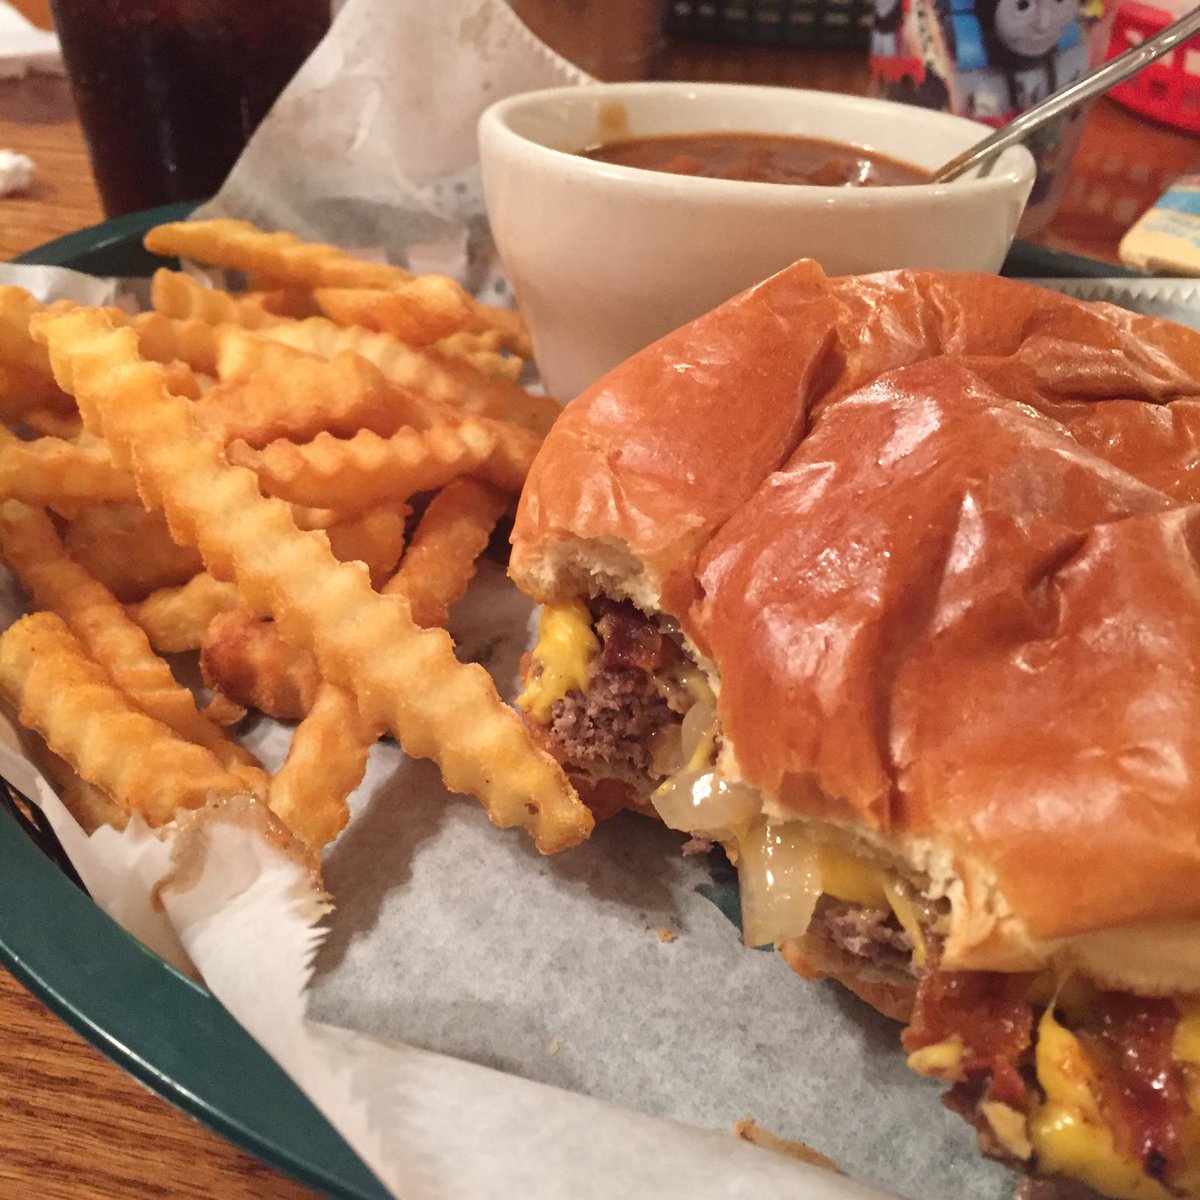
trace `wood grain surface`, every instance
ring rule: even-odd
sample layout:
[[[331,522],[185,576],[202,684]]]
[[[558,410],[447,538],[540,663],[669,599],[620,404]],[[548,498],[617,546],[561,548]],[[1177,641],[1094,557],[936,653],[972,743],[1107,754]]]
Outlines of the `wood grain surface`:
[[[4,972],[0,970],[0,1199],[9,1200],[303,1200],[317,1194],[290,1182],[167,1105],[79,1039]]]
[[[89,1047],[0,970],[0,1200],[138,1200],[203,1197],[218,1200],[298,1200],[316,1194],[286,1180],[163,1103]],[[1104,100],[1091,115],[1062,210],[1041,241],[1114,262],[1120,233],[1181,173],[1200,160],[1196,139],[1146,123]],[[24,195],[0,199],[0,260],[103,218],[67,83],[60,78],[0,81],[0,146],[31,155],[37,166],[36,182]],[[859,91],[867,78],[861,57],[680,43],[666,48],[654,66],[658,77],[740,80]],[[47,0],[15,0],[16,6],[41,24],[48,24]]]

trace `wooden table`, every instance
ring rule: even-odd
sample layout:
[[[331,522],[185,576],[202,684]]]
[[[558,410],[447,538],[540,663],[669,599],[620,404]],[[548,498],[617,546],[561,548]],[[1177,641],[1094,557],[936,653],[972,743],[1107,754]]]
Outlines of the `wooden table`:
[[[0,1198],[34,1196],[47,1200],[120,1200],[171,1196],[222,1200],[298,1200],[315,1194],[280,1177],[153,1097],[68,1030],[0,970]],[[1168,182],[1200,161],[1200,144],[1190,137],[1146,124],[1108,101],[1098,104],[1089,121],[1062,210],[1041,241],[1047,245],[1115,262],[1119,234],[1164,190]],[[0,81],[0,146],[29,154],[37,162],[37,181],[24,196],[0,199],[0,260],[103,217],[67,85],[60,78]],[[685,44],[668,47],[656,62],[654,73],[660,78],[743,80],[843,90],[861,90],[866,70],[858,57]],[[45,0],[16,0],[16,6],[41,23],[49,23]]]

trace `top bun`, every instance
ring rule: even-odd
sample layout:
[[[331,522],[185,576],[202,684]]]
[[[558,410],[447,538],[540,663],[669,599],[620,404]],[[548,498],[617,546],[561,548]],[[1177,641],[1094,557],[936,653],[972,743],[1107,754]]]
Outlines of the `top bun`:
[[[603,591],[673,615],[716,673],[729,768],[763,791],[774,814],[849,833],[873,853],[906,863],[952,904],[945,966],[1026,970],[1057,954],[1110,983],[1154,992],[1200,989],[1200,785],[1200,335],[1179,326],[995,277],[915,271],[833,280],[802,262],[634,356],[570,405],[536,460],[517,516],[511,575],[538,600]]]

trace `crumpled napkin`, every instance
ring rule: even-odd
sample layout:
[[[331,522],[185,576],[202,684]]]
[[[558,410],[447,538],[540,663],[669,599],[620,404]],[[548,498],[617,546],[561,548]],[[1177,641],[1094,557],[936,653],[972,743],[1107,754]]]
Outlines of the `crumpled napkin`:
[[[55,33],[39,29],[4,0],[0,0],[0,80],[18,78],[34,72],[60,74],[63,69],[58,39]],[[0,147],[0,197],[22,191],[28,186],[33,176],[34,165],[31,158]]]
[[[20,77],[32,72],[60,74],[63,70],[57,34],[36,27],[4,0],[0,0],[0,79]]]
[[[32,180],[34,165],[33,160],[26,156],[6,149],[0,149],[0,197],[24,190]]]

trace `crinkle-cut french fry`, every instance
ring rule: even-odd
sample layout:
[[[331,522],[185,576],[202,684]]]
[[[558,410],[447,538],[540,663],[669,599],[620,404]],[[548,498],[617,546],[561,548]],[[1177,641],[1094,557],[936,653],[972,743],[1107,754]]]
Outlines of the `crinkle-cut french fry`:
[[[267,375],[280,373],[323,359],[321,355],[261,335],[234,325],[211,326],[215,352],[215,374],[221,383],[244,382]]]
[[[477,795],[494,824],[527,828],[542,852],[560,851],[586,838],[595,823],[555,761],[534,745],[517,714],[501,702],[490,678],[481,667],[458,663],[448,633],[416,627],[403,597],[384,597],[373,591],[363,568],[336,562],[322,533],[297,530],[288,505],[261,496],[254,473],[226,465],[219,441],[198,428],[188,401],[172,396],[164,386],[161,369],[138,359],[135,334],[114,328],[101,312],[81,312],[34,319],[33,333],[48,344],[56,378],[101,410],[105,432],[134,461],[143,492],[158,498],[178,539],[199,547],[211,571],[216,563],[234,569],[239,590],[252,610],[271,613],[289,642],[312,649],[324,679],[353,693],[365,720],[390,727],[411,755],[435,760],[449,789]]]
[[[243,720],[249,712],[245,707],[238,705],[222,694],[218,692],[213,694],[208,703],[204,707],[203,711],[206,717],[222,727],[232,726]]]
[[[56,613],[44,612],[24,616],[0,635],[0,692],[17,711],[21,723],[39,733],[52,751],[67,761],[82,776],[128,810],[140,812],[151,825],[167,823],[179,809],[200,807],[212,797],[246,794],[245,782],[225,768],[209,750],[186,740],[136,706],[111,681],[105,671],[88,657],[79,642]]]
[[[480,418],[480,424],[495,437],[495,446],[488,458],[474,473],[506,491],[516,494],[522,490],[529,470],[542,442],[542,437],[522,427],[505,422]]]
[[[23,442],[6,430],[0,428],[0,497],[15,499],[60,510],[61,505],[74,506],[80,502],[137,501],[138,495],[133,476],[114,464],[108,445],[95,440],[67,441],[49,436]]]
[[[88,835],[105,824],[120,829],[128,823],[129,814],[126,809],[98,788],[82,779],[70,764],[47,748],[41,736],[35,735],[37,744],[33,751],[35,761],[49,780],[70,814]]]
[[[257,709],[280,720],[300,720],[310,709],[322,681],[314,658],[308,650],[293,647],[283,640],[273,622],[256,618],[243,610],[236,609],[215,616],[205,632],[200,647],[200,668],[206,684],[240,707]]]
[[[156,228],[147,233],[144,244],[156,254],[174,255],[250,273],[255,277],[252,286],[281,284],[287,287],[373,289],[401,288],[418,277],[400,267],[366,262],[334,246],[307,242],[288,232],[267,233],[243,221],[221,219],[168,224]],[[471,300],[472,319],[469,328],[474,330],[495,329],[505,338],[506,345],[524,357],[532,356],[528,332],[522,317],[516,311],[481,305]]]
[[[391,336],[356,327],[341,327],[322,317],[285,323],[258,330],[258,336],[328,358],[343,350],[351,350],[374,362],[390,380],[413,392],[471,415],[486,416],[513,422],[544,435],[562,410],[552,398],[533,395],[515,384],[485,376],[463,359],[444,356],[430,348],[416,349]]]
[[[208,625],[219,614],[232,611],[239,606],[239,596],[235,584],[216,579],[205,570],[180,586],[158,589],[138,603],[127,606],[129,615],[144,631],[154,649],[161,653],[175,653],[198,650]]]
[[[299,529],[308,531],[310,530],[325,529],[352,514],[344,512],[334,508],[314,506],[292,505],[291,510],[294,522]]]
[[[337,508],[294,504],[290,506],[294,522],[300,530],[326,530],[338,523],[360,515],[362,510],[356,508],[345,510]]]
[[[333,684],[322,683],[311,709],[295,730],[284,764],[271,780],[267,804],[289,829],[315,852],[333,840],[345,825],[349,817],[348,796],[362,780],[371,748],[384,729],[363,719],[353,694]]]
[[[74,410],[74,406],[67,394],[31,369],[0,357],[0,416],[6,423],[15,424],[28,410],[42,410],[67,414]]]
[[[519,356],[501,353],[503,339],[494,331],[477,332],[461,331],[435,341],[432,348],[447,357],[462,359],[488,378],[514,383],[520,378],[526,362]]]
[[[359,561],[367,567],[373,586],[377,588],[394,572],[404,550],[407,518],[411,511],[408,505],[387,504],[370,509],[327,526],[326,532],[335,558],[342,562]]]
[[[240,440],[257,449],[281,437],[305,442],[323,431],[346,437],[364,428],[387,436],[404,424],[404,406],[396,389],[372,363],[348,351],[329,360],[305,357],[239,381],[219,384],[208,392],[197,408],[198,418],[226,442]]]
[[[6,361],[0,356],[0,415],[6,423],[16,423],[28,409],[40,409],[57,412],[69,413],[72,407],[66,394],[59,387],[48,385],[45,380],[34,371],[18,363]]]
[[[467,329],[472,332],[494,331],[499,334],[504,347],[522,358],[533,358],[533,351],[531,337],[524,316],[518,310],[476,304],[474,319],[468,324]]]
[[[52,409],[37,408],[24,411],[12,418],[8,423],[15,424],[22,423],[38,435],[66,440],[76,440],[83,431],[82,420],[76,409],[70,412],[59,412]]]
[[[22,287],[4,286],[0,288],[0,402],[5,420],[12,421],[29,408],[40,408],[60,412],[74,411],[74,401],[55,382],[45,348],[34,341],[29,333],[29,321],[33,314],[67,306],[44,306]]]
[[[65,622],[91,659],[100,666],[131,703],[185,739],[208,749],[225,767],[238,773],[247,789],[261,795],[267,778],[251,754],[225,737],[218,727],[199,712],[191,692],[176,681],[168,665],[154,653],[144,631],[128,617],[121,605],[107,589],[68,557],[55,529],[45,512],[12,500],[0,505],[0,551],[37,608],[53,611]]]
[[[193,259],[199,262],[255,273],[292,286],[315,287],[383,288],[410,281],[414,275],[400,267],[365,262],[334,246],[307,242],[290,233],[282,232],[269,233],[243,221],[223,219],[164,224],[150,230],[145,237],[145,245],[152,253]]]
[[[279,319],[266,311],[260,304],[215,288],[206,287],[186,274],[164,269],[155,272],[151,282],[151,302],[154,309],[165,316],[175,319],[198,319],[212,325],[232,324],[251,329],[274,322]]]
[[[399,570],[383,588],[384,594],[401,594],[408,599],[414,621],[425,628],[445,624],[449,610],[465,593],[476,570],[476,560],[486,547],[492,531],[507,506],[507,496],[487,484],[465,479],[452,482],[434,496],[421,519]]]
[[[127,532],[141,527],[149,522],[165,528],[161,515],[147,512],[139,503],[106,502],[88,506],[69,522],[66,543],[68,551],[100,538],[111,535],[115,531]]]
[[[367,431],[343,440],[324,433],[304,444],[278,440],[257,451],[237,441],[227,447],[229,462],[254,469],[265,492],[299,504],[340,508],[348,513],[390,502],[401,503],[417,493],[439,487],[484,465],[498,445],[495,434],[469,419],[457,425],[443,424],[422,432],[406,428],[387,439]]]
[[[176,544],[161,513],[146,511],[139,506],[97,505],[84,510],[66,525],[64,540],[71,558],[104,584],[123,603],[136,603],[163,588],[181,586],[205,568],[196,549]]]
[[[469,356],[449,357],[430,347],[424,353],[458,378],[462,391],[454,407],[466,414],[513,423],[543,438],[561,413],[562,407],[552,398],[532,393],[507,378],[499,371],[484,372],[471,362]],[[485,386],[479,387],[479,379],[484,380]]]
[[[472,317],[472,300],[457,283],[443,276],[423,275],[392,289],[336,288],[315,288],[312,295],[321,312],[337,324],[357,326],[389,334],[410,345],[422,346],[461,330]]]
[[[216,374],[217,342],[215,327],[199,319],[176,320],[155,312],[144,312],[131,317],[121,314],[114,324],[127,324],[137,332],[140,352],[143,357],[165,364],[178,360],[187,364],[196,371],[211,375]],[[104,310],[110,315],[120,310]]]
[[[5,361],[32,368],[57,389],[50,368],[50,360],[45,348],[33,339],[29,331],[30,318],[36,313],[43,312],[46,307],[24,288],[12,285],[0,286],[0,353]]]
[[[404,500],[421,491],[433,489],[463,475],[474,474],[513,494],[520,491],[541,443],[541,437],[519,426],[486,418],[468,418],[419,427],[405,426],[386,438],[367,428],[344,438],[323,431],[306,443],[279,438],[258,449],[237,440],[227,446],[229,461],[255,469],[266,492],[305,505],[319,505],[352,511],[357,507]]]
[[[73,774],[59,787],[59,797],[66,809],[87,835],[104,826],[110,826],[122,830],[128,822],[130,813],[115,800],[107,795],[101,789]]]
[[[302,319],[320,314],[310,289],[281,287],[259,290],[254,290],[241,293],[241,298],[244,302],[257,304],[273,316],[295,319]]]
[[[174,394],[198,401],[204,393],[200,380],[192,367],[181,360],[174,360],[163,365],[168,388]]]

